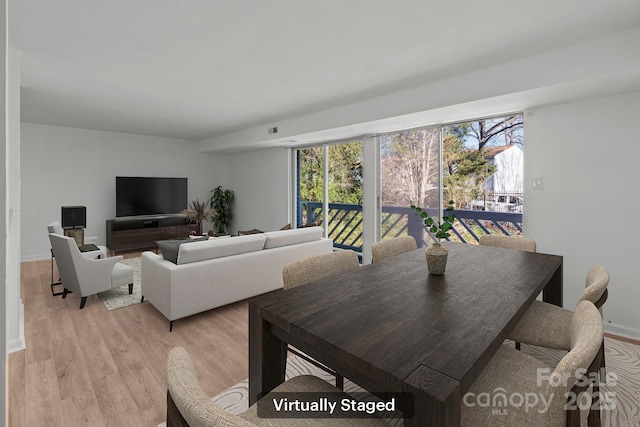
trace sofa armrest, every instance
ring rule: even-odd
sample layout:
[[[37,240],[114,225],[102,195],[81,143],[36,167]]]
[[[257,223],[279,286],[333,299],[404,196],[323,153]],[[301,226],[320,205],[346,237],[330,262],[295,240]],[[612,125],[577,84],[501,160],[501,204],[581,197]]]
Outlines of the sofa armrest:
[[[172,272],[177,266],[169,261],[165,260],[162,256],[153,252],[147,251],[141,254],[141,288],[142,296],[151,303],[166,317],[170,320],[174,320],[171,316],[171,294]]]

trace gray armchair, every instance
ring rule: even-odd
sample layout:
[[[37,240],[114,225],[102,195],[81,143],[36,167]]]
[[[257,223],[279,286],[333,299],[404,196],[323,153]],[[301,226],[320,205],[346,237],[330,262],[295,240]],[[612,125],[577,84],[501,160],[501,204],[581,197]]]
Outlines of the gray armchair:
[[[50,233],[49,236],[53,252],[57,262],[64,289],[63,298],[71,291],[80,295],[81,299],[80,309],[84,308],[88,296],[112,289],[119,286],[128,285],[130,295],[133,289],[133,268],[118,262],[124,258],[122,256],[100,259],[87,259],[79,250],[76,243],[72,238],[54,233]]]
[[[107,248],[104,246],[94,246],[98,249],[91,250],[88,246],[84,246],[81,250],[82,255],[87,258],[91,259],[102,258],[106,258],[107,254]],[[51,291],[53,296],[57,296],[63,294],[63,292],[55,292],[54,287],[61,284],[60,279],[58,281],[54,281],[54,257],[53,250],[51,250]],[[59,222],[55,221],[47,225],[48,233],[53,233],[61,235],[65,235],[64,230]]]

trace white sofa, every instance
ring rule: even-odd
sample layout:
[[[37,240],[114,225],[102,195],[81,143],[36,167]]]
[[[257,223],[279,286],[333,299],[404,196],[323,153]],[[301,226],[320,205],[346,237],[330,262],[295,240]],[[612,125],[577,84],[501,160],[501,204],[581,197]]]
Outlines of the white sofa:
[[[310,256],[333,251],[332,240],[322,237],[323,230],[319,226],[298,229],[277,231],[220,239],[184,243],[179,246],[176,263],[165,259],[162,255],[147,251],[141,255],[141,285],[143,301],[148,301],[170,321],[170,331],[175,320],[281,288],[283,287],[282,272],[283,267],[290,262]]]

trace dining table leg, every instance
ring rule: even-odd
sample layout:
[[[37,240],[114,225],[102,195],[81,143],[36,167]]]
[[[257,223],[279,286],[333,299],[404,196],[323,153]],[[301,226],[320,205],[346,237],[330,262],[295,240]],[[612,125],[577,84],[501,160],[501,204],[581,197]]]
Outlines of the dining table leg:
[[[460,426],[461,386],[459,382],[441,373],[422,365],[405,380],[404,391],[414,395],[414,413],[412,417],[404,417],[404,427],[415,426]]]
[[[254,404],[265,394],[284,382],[286,365],[286,354],[287,344],[272,334],[269,329],[269,324],[264,320],[262,307],[252,302],[249,305],[249,405]]]
[[[563,274],[562,263],[554,273],[546,286],[543,290],[543,301],[552,304],[562,307],[563,305]]]

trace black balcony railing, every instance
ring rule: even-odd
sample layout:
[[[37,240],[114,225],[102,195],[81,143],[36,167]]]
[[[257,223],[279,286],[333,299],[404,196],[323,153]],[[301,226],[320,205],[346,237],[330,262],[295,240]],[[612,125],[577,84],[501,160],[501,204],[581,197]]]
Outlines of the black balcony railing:
[[[465,243],[477,243],[482,234],[491,234],[518,235],[522,233],[522,213],[514,213],[468,210],[453,210],[456,219],[450,240]],[[362,205],[330,203],[328,215],[328,235],[334,242],[334,248],[349,249],[362,253],[363,216],[362,218]],[[436,239],[429,232],[424,229],[421,218],[414,213],[409,207],[383,206],[381,221],[381,237],[385,239],[409,234],[414,237],[419,247],[425,246],[430,238]],[[298,202],[298,225],[322,224],[322,202],[308,201]],[[437,215],[437,208],[426,208],[427,213],[431,216]]]

